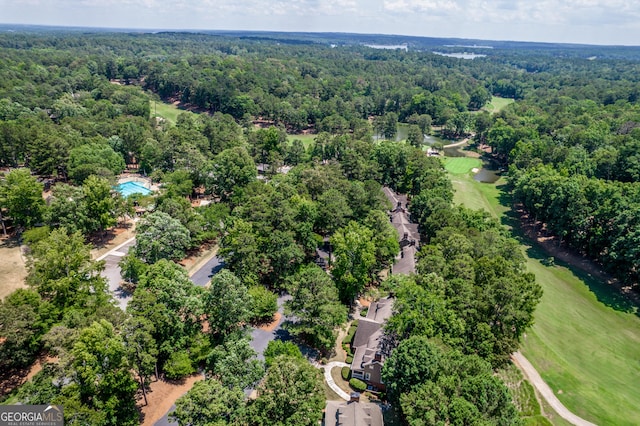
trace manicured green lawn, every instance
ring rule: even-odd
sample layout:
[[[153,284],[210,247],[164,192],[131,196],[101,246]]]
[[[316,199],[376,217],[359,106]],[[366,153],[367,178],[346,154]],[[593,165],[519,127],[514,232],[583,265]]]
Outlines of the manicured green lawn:
[[[447,171],[455,175],[467,174],[474,168],[482,168],[482,162],[479,158],[459,157],[445,157],[444,160],[445,167]]]
[[[483,109],[491,113],[495,113],[499,112],[503,109],[508,105],[514,102],[514,99],[507,98],[503,98],[494,96],[489,104],[486,105]]]
[[[640,414],[640,318],[632,307],[603,283],[556,261],[556,266],[545,266],[540,262],[550,256],[526,239],[521,239],[527,258],[527,266],[543,288],[544,294],[535,314],[535,324],[527,333],[523,341],[522,352],[536,368],[565,405],[576,414],[599,425],[637,425]],[[450,176],[457,192],[453,200],[473,208],[485,208],[508,225],[514,225],[513,218],[508,214],[509,196],[505,193],[502,179],[495,184],[479,183],[473,180],[473,174],[455,174]],[[519,238],[518,226],[513,226],[514,232]],[[455,157],[447,162],[461,163]]]
[[[191,114],[195,114],[195,113],[188,111],[180,109],[177,106],[159,101],[150,100],[150,111],[152,117],[156,115],[165,119],[171,124],[175,125],[178,115],[184,112]]]
[[[317,135],[315,134],[287,134],[288,141],[291,142],[296,139],[301,140],[305,148],[306,149],[307,149],[313,144],[314,140]]]

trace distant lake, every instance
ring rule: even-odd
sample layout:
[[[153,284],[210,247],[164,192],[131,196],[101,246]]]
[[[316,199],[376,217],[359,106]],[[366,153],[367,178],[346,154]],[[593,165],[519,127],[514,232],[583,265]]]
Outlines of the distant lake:
[[[365,44],[366,47],[368,47],[376,49],[395,50],[399,49],[401,50],[408,51],[408,47],[406,44],[402,45],[389,45],[369,44]]]
[[[466,52],[460,53],[448,53],[432,51],[434,52],[431,52],[437,55],[456,58],[463,59],[472,59],[485,57],[488,55],[471,53]]]

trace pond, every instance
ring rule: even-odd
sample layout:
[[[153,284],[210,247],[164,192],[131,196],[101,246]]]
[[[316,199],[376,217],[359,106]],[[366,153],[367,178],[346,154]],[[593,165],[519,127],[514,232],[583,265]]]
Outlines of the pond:
[[[474,179],[475,180],[482,183],[494,183],[500,179],[500,176],[497,171],[488,169],[486,168],[482,168],[475,174]]]
[[[464,157],[468,156],[466,151],[464,151],[463,147],[457,146],[459,147],[445,148],[444,151],[444,155],[447,157]]]

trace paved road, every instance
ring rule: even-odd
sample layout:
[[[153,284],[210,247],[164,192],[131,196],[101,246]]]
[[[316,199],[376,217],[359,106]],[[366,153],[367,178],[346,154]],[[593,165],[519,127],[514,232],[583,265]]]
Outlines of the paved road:
[[[326,382],[331,389],[343,399],[349,402],[350,398],[350,395],[341,389],[335,382],[331,374],[331,370],[335,367],[341,367],[341,368],[345,366],[349,367],[349,365],[343,362],[331,362],[324,366],[323,365],[324,373],[324,377]]]
[[[291,295],[286,295],[278,297],[278,311],[281,315],[280,320],[276,327],[273,331],[267,331],[259,329],[253,329],[251,333],[251,346],[257,353],[257,359],[263,360],[264,358],[263,353],[269,342],[276,339],[288,341],[291,338],[288,332],[282,329],[281,326],[285,319],[283,312],[284,306],[284,302],[291,299]]]
[[[567,409],[559,400],[551,388],[546,384],[537,371],[532,365],[520,352],[516,352],[511,356],[517,366],[522,370],[527,378],[538,391],[540,394],[561,417],[576,426],[597,426],[579,417]]]
[[[120,267],[118,265],[122,257],[126,255],[131,247],[135,246],[135,238],[131,238],[125,242],[103,255],[96,260],[105,260],[105,269],[101,274],[106,278],[110,290],[121,309],[125,310],[132,295],[123,292],[119,285],[122,280]],[[191,275],[191,281],[196,285],[201,287],[206,285],[214,274],[224,267],[224,262],[216,256],[210,259]]]
[[[131,295],[121,292],[120,283],[122,281],[120,268],[118,265],[122,257],[126,255],[131,247],[135,245],[135,238],[131,238],[125,242],[98,258],[97,260],[105,260],[105,270],[101,273],[106,279],[110,290],[121,309],[125,310],[129,300],[131,299]]]
[[[208,284],[211,279],[211,277],[221,270],[224,266],[223,260],[216,256],[215,256],[210,259],[196,271],[190,277],[192,282],[198,286],[202,287]]]

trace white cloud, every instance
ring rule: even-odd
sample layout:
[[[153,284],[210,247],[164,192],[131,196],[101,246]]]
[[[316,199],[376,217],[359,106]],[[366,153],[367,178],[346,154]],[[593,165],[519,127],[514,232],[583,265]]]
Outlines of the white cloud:
[[[305,31],[330,31],[384,33],[455,37],[638,44],[640,40],[640,1],[636,0],[288,0],[30,0],[0,0],[0,21],[60,25],[80,25],[155,28],[185,28]]]
[[[382,3],[384,4],[384,9],[390,12],[403,13],[427,12],[440,14],[444,12],[453,12],[460,11],[459,1],[451,0],[386,0]]]

